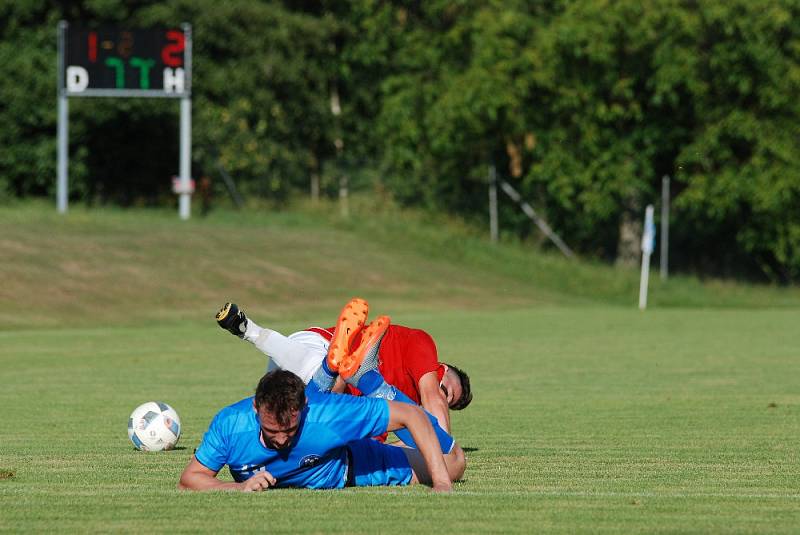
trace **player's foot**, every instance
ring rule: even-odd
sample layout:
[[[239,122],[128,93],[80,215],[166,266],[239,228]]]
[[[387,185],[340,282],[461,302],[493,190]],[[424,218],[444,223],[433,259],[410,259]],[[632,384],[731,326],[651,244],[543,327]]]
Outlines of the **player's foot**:
[[[380,348],[380,344],[390,324],[391,319],[387,316],[380,316],[373,321],[363,330],[361,340],[358,346],[353,349],[339,364],[339,373],[341,377],[350,384],[357,385],[358,381],[363,374],[370,370],[376,370],[378,367],[378,353]]]
[[[238,306],[233,303],[226,303],[219,311],[216,315],[216,320],[219,326],[242,339],[246,331],[248,321],[243,311],[239,310]]]
[[[337,372],[343,359],[349,355],[351,346],[357,335],[363,328],[367,318],[368,312],[368,304],[364,299],[358,298],[352,298],[345,306],[342,310],[338,319],[327,355],[327,365],[331,372]]]

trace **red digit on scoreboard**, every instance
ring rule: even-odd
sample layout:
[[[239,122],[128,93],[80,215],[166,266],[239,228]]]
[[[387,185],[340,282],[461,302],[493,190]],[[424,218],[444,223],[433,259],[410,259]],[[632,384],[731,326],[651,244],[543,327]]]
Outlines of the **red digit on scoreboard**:
[[[97,59],[97,34],[94,30],[88,33],[88,58],[90,62],[95,63]]]
[[[161,57],[164,64],[170,67],[178,67],[182,65],[183,61],[182,55],[185,47],[185,38],[183,32],[175,30],[170,30],[166,32],[167,40],[170,42],[162,48]]]

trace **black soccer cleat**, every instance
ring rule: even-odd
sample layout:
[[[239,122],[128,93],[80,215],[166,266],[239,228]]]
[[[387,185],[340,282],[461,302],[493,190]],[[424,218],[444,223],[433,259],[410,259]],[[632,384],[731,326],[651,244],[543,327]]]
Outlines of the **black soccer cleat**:
[[[232,303],[226,303],[216,315],[216,320],[220,327],[241,338],[243,338],[246,331],[248,321],[244,312],[240,310],[236,304]]]

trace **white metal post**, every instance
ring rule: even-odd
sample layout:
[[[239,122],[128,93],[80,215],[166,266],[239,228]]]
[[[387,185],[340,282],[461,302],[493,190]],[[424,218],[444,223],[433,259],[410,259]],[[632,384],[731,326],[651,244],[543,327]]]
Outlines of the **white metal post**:
[[[191,196],[190,189],[191,160],[190,156],[191,150],[191,98],[183,97],[181,100],[181,113],[180,121],[181,125],[180,134],[180,175],[179,179],[181,192],[179,199],[179,214],[181,219],[189,219],[190,215]]]
[[[183,95],[180,101],[180,165],[179,174],[180,192],[179,203],[179,215],[181,219],[186,220],[190,218],[191,204],[191,193],[190,189],[191,171],[191,96],[192,42],[191,26],[184,24],[183,28],[185,36],[185,54],[186,62],[185,66],[186,82]]]
[[[647,298],[649,278],[650,257],[653,251],[655,234],[654,217],[654,209],[653,205],[647,205],[642,240],[642,263],[640,280],[639,309],[644,310],[647,306]]]
[[[68,100],[64,87],[64,66],[63,62],[65,42],[65,34],[67,27],[67,21],[60,21],[58,25],[58,102],[57,147],[57,211],[63,214],[67,212],[68,206]]]
[[[64,95],[58,96],[58,151],[57,174],[57,208],[58,212],[63,214],[67,212],[68,208],[68,98]]]

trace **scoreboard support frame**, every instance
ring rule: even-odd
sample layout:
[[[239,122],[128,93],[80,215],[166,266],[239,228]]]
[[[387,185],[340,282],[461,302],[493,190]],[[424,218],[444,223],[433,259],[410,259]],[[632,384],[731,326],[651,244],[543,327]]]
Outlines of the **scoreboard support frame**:
[[[191,211],[191,149],[192,37],[191,25],[187,23],[181,25],[184,40],[183,61],[184,82],[180,92],[169,92],[165,90],[118,88],[100,88],[83,90],[79,93],[68,91],[66,76],[67,32],[69,25],[65,20],[58,23],[58,89],[57,160],[57,210],[64,215],[68,210],[68,165],[69,161],[68,138],[69,97],[135,97],[158,98],[180,98],[179,173],[177,191],[179,195],[179,217],[184,220],[189,219]]]

